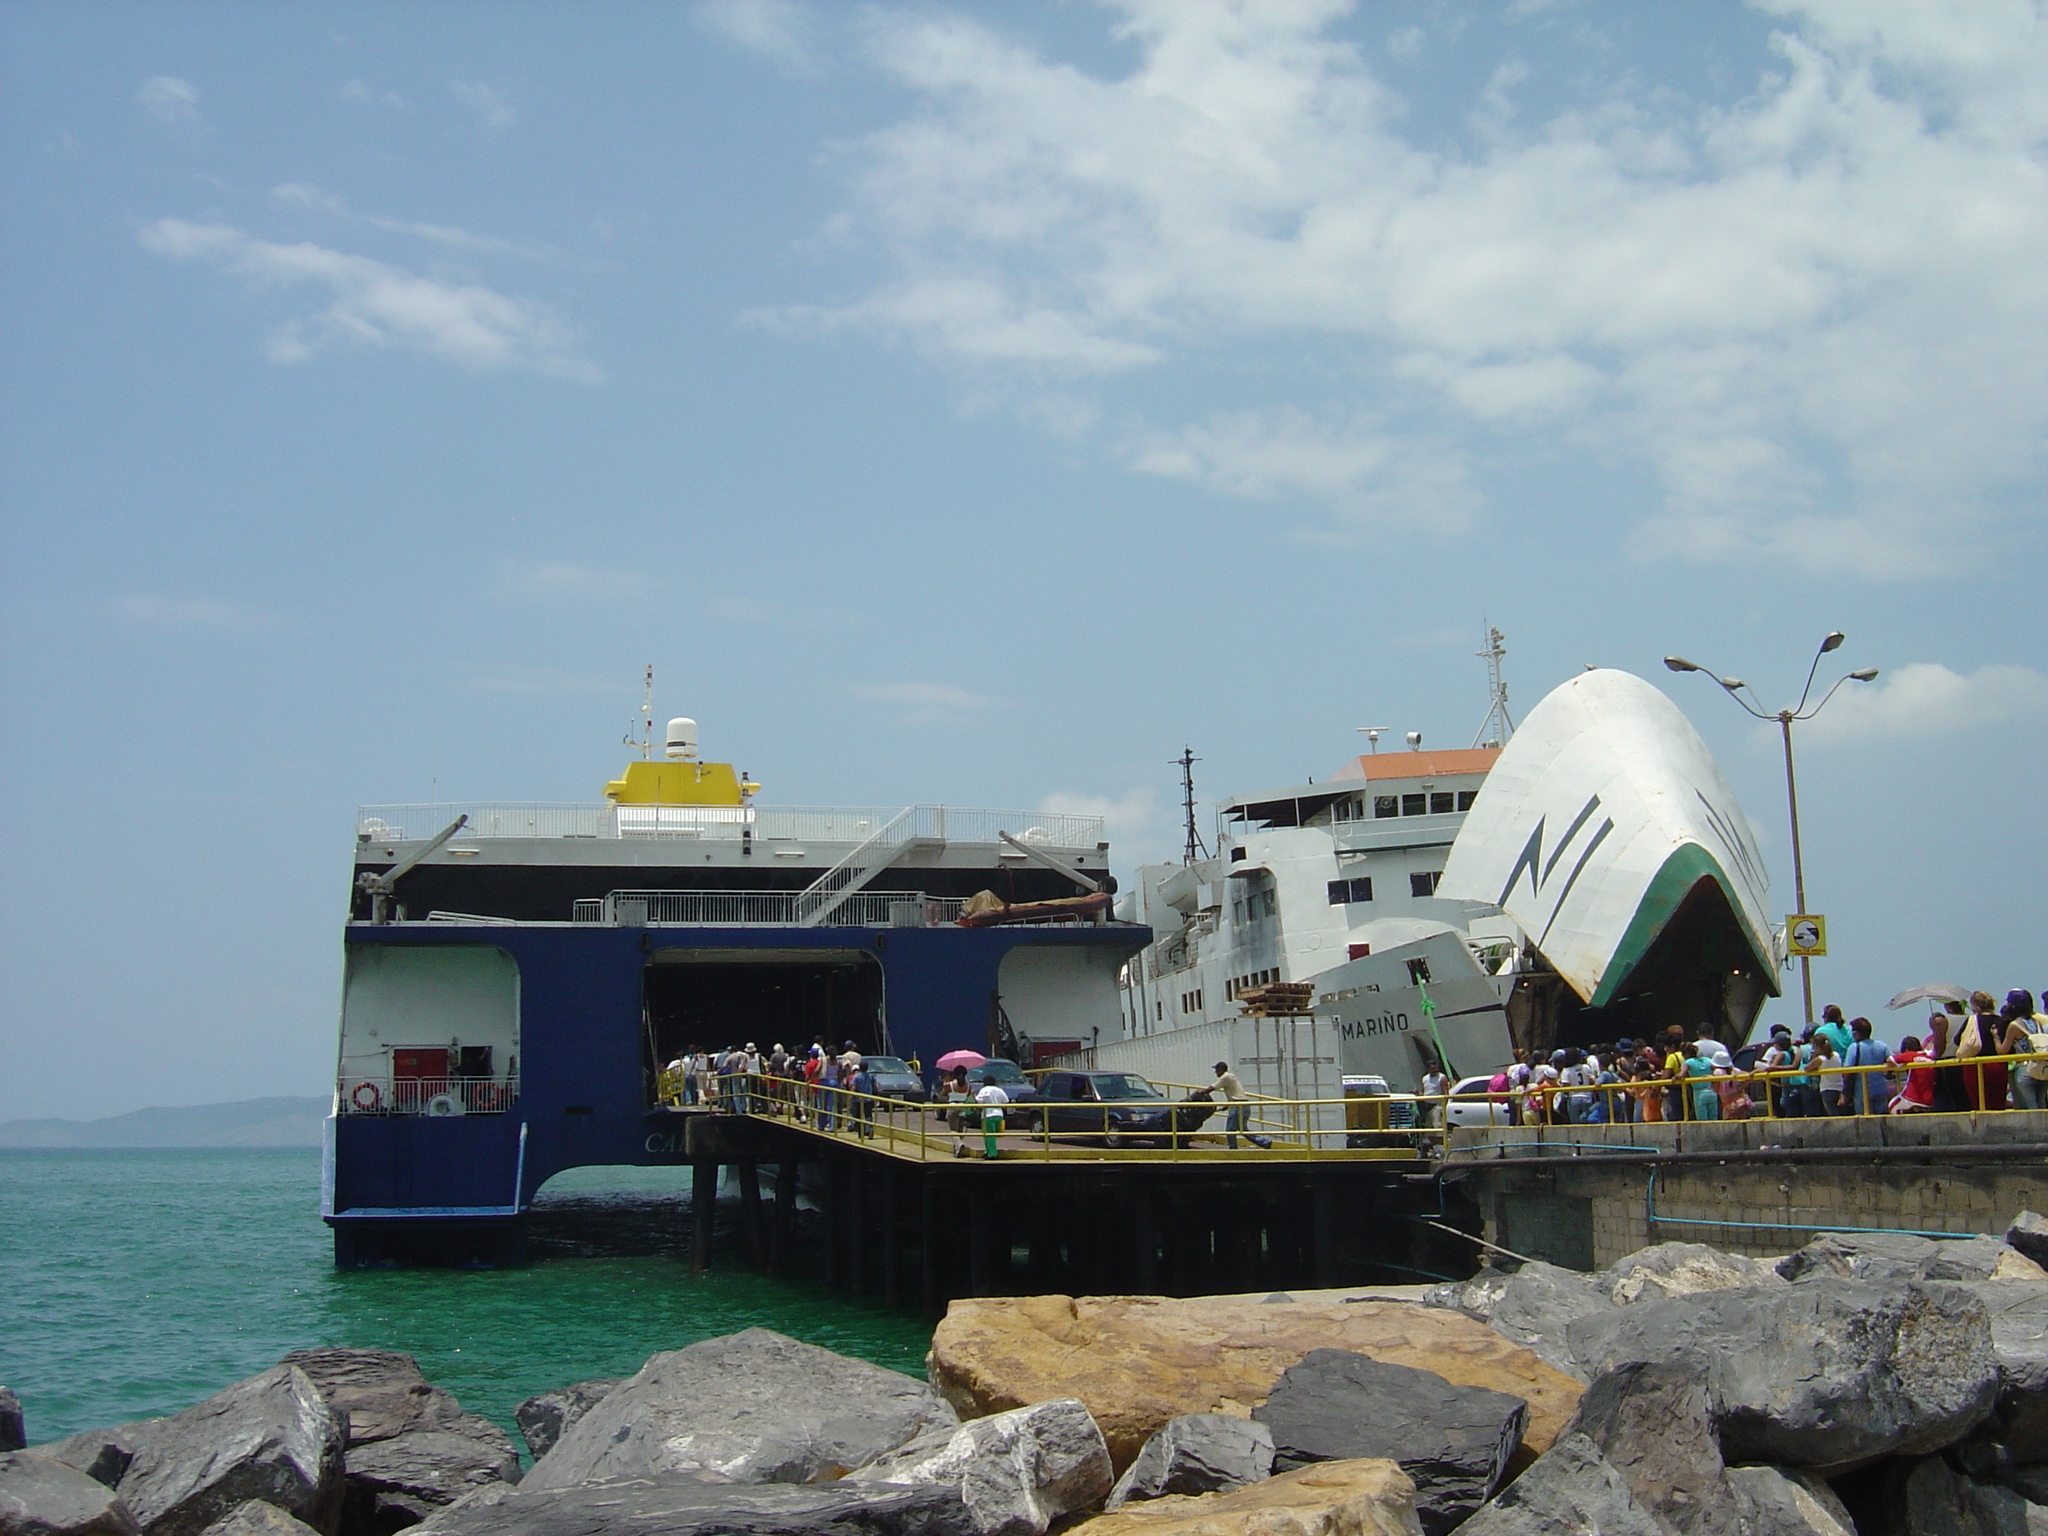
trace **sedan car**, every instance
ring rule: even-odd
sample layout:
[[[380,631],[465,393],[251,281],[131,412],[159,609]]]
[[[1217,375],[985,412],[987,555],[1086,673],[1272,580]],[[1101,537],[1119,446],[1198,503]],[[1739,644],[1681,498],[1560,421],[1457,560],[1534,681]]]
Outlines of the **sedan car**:
[[[1462,1079],[1453,1086],[1446,1110],[1447,1125],[1451,1127],[1479,1127],[1510,1124],[1512,1117],[1507,1094],[1497,1097],[1490,1092],[1491,1074]]]
[[[1109,1147],[1123,1146],[1132,1136],[1163,1136],[1173,1131],[1173,1107],[1161,1092],[1142,1076],[1128,1073],[1054,1071],[1040,1078],[1039,1095],[1047,1128],[1054,1133],[1098,1134]]]
[[[904,1060],[892,1056],[871,1055],[864,1057],[864,1065],[873,1077],[875,1096],[920,1105],[927,1101],[927,1091],[921,1079]]]

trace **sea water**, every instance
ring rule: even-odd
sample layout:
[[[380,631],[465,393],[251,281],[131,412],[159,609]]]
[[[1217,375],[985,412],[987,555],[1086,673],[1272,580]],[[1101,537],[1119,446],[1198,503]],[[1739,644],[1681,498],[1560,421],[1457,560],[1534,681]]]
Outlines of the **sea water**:
[[[511,1430],[511,1408],[531,1394],[580,1380],[632,1374],[650,1354],[758,1325],[919,1376],[931,1329],[917,1315],[849,1302],[810,1284],[770,1281],[727,1259],[728,1267],[693,1277],[684,1245],[688,1210],[675,1170],[585,1169],[558,1176],[543,1194],[532,1263],[498,1270],[335,1270],[329,1231],[317,1217],[319,1152],[312,1150],[0,1151],[0,1382],[21,1396],[31,1443],[185,1408],[301,1346],[352,1344],[411,1352],[429,1379]]]

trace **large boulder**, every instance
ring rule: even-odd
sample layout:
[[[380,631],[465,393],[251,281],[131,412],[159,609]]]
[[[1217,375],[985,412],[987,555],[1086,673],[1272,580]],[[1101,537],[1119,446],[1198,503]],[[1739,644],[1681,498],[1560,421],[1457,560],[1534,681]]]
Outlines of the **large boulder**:
[[[1071,1394],[1085,1403],[1101,1428],[1117,1469],[1129,1468],[1148,1439],[1169,1420],[1185,1414],[1227,1413],[1245,1416],[1266,1398],[1280,1376],[1316,1348],[1336,1348],[1435,1373],[1456,1385],[1483,1387],[1522,1398],[1528,1404],[1527,1455],[1539,1454],[1564,1426],[1577,1402],[1581,1384],[1462,1313],[1396,1301],[1260,1303],[1236,1298],[1074,1297],[1053,1296],[955,1301],[935,1331],[928,1365],[933,1383],[966,1418]]]
[[[519,1481],[519,1456],[507,1434],[481,1416],[464,1415],[439,1428],[415,1430],[348,1449],[345,1461],[344,1536],[383,1536],[419,1522],[477,1487],[490,1483]]]
[[[545,1456],[559,1440],[563,1433],[620,1384],[625,1378],[606,1378],[582,1382],[538,1394],[519,1404],[514,1411],[514,1418],[535,1460]]]
[[[1764,1465],[1749,1465],[1727,1469],[1729,1486],[1742,1518],[1745,1536],[1859,1536],[1847,1508],[1825,1481],[1800,1470]]]
[[[2022,1281],[1988,1281],[1964,1286],[1983,1303],[1989,1316],[2000,1379],[1998,1398],[1988,1431],[2001,1441],[2013,1462],[2030,1463],[2048,1460],[2048,1286]]]
[[[975,1529],[957,1490],[941,1484],[856,1486],[841,1482],[818,1486],[730,1485],[686,1475],[544,1489],[527,1486],[482,1489],[412,1530],[415,1536],[975,1536]]]
[[[1105,1508],[1114,1509],[1129,1501],[1224,1492],[1266,1479],[1273,1471],[1275,1448],[1272,1432],[1262,1423],[1225,1414],[1192,1414],[1173,1418],[1151,1437],[1112,1490]]]
[[[25,1417],[18,1396],[9,1388],[0,1385],[0,1453],[26,1448]]]
[[[738,1483],[803,1483],[839,1477],[926,1432],[957,1423],[953,1409],[928,1386],[909,1377],[756,1327],[655,1356],[573,1425],[526,1476],[526,1489],[558,1488],[589,1482],[708,1472]]]
[[[1627,1486],[1635,1502],[1675,1536],[1745,1536],[1712,1421],[1712,1408],[1704,1379],[1690,1361],[1625,1364],[1597,1378],[1584,1395],[1567,1433],[1588,1440]]]
[[[1275,1468],[1283,1472],[1316,1462],[1381,1458],[1396,1461],[1415,1485],[1414,1506],[1425,1536],[1444,1536],[1486,1501],[1497,1487],[1523,1435],[1528,1410],[1522,1398],[1484,1388],[1454,1385],[1437,1374],[1341,1350],[1319,1349],[1285,1372],[1253,1417],[1273,1432]]]
[[[2005,1235],[2006,1243],[2027,1258],[2040,1265],[2048,1266],[2048,1218],[2030,1210],[2023,1210],[2014,1218]]]
[[[1845,1469],[1886,1454],[1920,1454],[1954,1443],[1989,1415],[2000,1380],[1984,1305],[1959,1286],[1917,1283],[1884,1285],[1814,1278],[1796,1285],[1713,1293],[1613,1309],[1570,1325],[1574,1355],[1596,1373],[1633,1362],[1684,1364],[1703,1373],[1722,1450],[1728,1460],[1765,1460],[1823,1470]]]
[[[1619,1306],[1721,1290],[1780,1284],[1781,1278],[1771,1263],[1723,1252],[1701,1243],[1666,1242],[1647,1247],[1625,1256],[1593,1279],[1595,1289]]]
[[[139,1527],[133,1514],[108,1487],[68,1464],[34,1452],[18,1450],[0,1453],[0,1531],[7,1536],[137,1536]]]
[[[1459,1536],[1590,1536],[1671,1536],[1636,1499],[1624,1479],[1585,1435],[1565,1434],[1514,1482],[1459,1527]]]
[[[275,1504],[320,1531],[332,1528],[342,1488],[345,1424],[306,1374],[291,1365],[281,1365],[228,1387],[203,1403],[148,1425],[116,1490],[148,1536],[195,1536],[243,1502],[253,1499]]]
[[[2008,1488],[1977,1482],[1955,1471],[1942,1456],[1929,1456],[1886,1468],[1883,1496],[1868,1509],[1857,1527],[1862,1536],[2030,1536],[2030,1506],[2019,1494]]]
[[[1420,1536],[1410,1480],[1394,1462],[1380,1459],[1318,1463],[1229,1492],[1136,1501],[1067,1529],[1062,1536]]]
[[[207,1528],[203,1536],[319,1536],[310,1527],[274,1505],[255,1500],[245,1502]]]
[[[925,1434],[853,1472],[846,1481],[855,1485],[937,1483],[958,1489],[978,1536],[1042,1536],[1056,1520],[1099,1510],[1112,1487],[1110,1460],[1101,1434],[1084,1405],[1074,1398],[1060,1398]]]
[[[1932,1239],[1900,1233],[1867,1232],[1863,1233],[1824,1233],[1777,1262],[1777,1271],[1784,1279],[1795,1282],[1816,1277],[1875,1281],[1926,1279],[1955,1281],[2008,1280],[2048,1280],[2048,1271],[1995,1237],[1978,1236]]]
[[[1608,1309],[1611,1303],[1595,1283],[1583,1274],[1539,1261],[1525,1264],[1496,1291],[1488,1285],[1482,1303],[1487,1309],[1484,1319],[1501,1336],[1532,1351],[1553,1368],[1582,1382],[1588,1379],[1571,1355],[1566,1330],[1572,1321]]]
[[[62,1461],[111,1488],[117,1486],[146,1435],[163,1421],[158,1418],[120,1424],[107,1429],[84,1432],[36,1447],[37,1453]]]
[[[325,1347],[299,1350],[285,1356],[281,1364],[300,1368],[314,1383],[330,1406],[347,1416],[349,1447],[389,1439],[413,1430],[439,1427],[462,1417],[461,1405],[452,1395],[428,1382],[411,1354],[366,1348]]]

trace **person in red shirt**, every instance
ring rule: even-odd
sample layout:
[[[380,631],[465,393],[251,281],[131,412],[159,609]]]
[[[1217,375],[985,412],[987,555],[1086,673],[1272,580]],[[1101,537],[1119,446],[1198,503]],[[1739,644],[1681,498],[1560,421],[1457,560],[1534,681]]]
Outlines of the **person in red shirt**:
[[[1904,1089],[1892,1100],[1890,1113],[1929,1112],[1934,1108],[1935,1082],[1934,1058],[1922,1051],[1920,1037],[1908,1036],[1902,1040],[1900,1051],[1890,1057],[1888,1065],[1908,1068]]]

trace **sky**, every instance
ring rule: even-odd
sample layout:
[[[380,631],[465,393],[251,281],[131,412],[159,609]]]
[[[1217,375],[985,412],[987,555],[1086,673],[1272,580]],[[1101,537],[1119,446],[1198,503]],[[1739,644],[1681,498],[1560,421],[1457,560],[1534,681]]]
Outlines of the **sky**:
[[[1847,633],[1820,680],[1874,665],[1797,736],[1808,904],[1831,919],[1817,993],[1862,1014],[1910,984],[2048,986],[2040,765],[2048,756],[2043,500],[2048,388],[2048,13],[2030,0],[1772,0],[1754,5],[1163,0],[1044,4],[36,4],[0,3],[0,708],[0,1119],[327,1091],[355,806],[399,801],[598,799],[654,665],[656,718],[696,716],[707,755],[751,771],[769,803],[1039,806],[1106,813],[1119,869],[1179,850],[1176,755],[1192,747],[1201,799],[1332,775],[1375,725],[1465,747],[1487,715],[1482,628],[1500,627],[1516,714],[1588,663],[1633,670],[1666,689],[1710,743],[1758,830],[1780,913],[1793,910],[1780,745],[1707,679],[1661,668],[1677,652],[1790,704],[1824,633]]]

